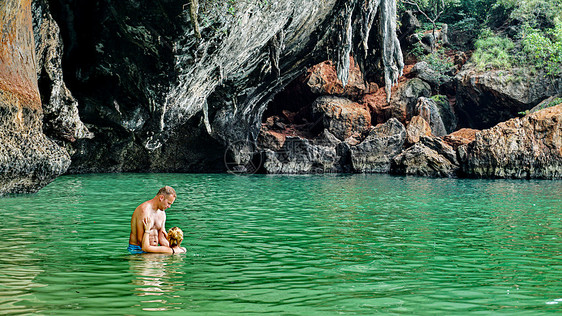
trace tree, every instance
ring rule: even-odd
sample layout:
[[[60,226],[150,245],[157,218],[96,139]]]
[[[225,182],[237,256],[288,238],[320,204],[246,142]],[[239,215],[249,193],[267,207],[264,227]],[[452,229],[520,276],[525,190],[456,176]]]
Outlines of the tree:
[[[435,41],[436,37],[435,33],[437,20],[439,19],[445,10],[445,0],[402,0],[403,4],[414,8],[418,12],[422,14],[432,25],[432,34],[433,38],[431,44],[431,52],[435,52]]]

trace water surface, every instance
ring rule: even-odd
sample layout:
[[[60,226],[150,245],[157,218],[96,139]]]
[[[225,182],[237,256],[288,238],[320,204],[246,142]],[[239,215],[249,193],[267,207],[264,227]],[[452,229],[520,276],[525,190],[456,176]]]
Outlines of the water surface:
[[[287,315],[382,314],[451,315],[490,314],[536,315],[562,312],[562,181],[530,181],[434,179],[376,175],[303,176],[152,174],[64,175],[37,194],[0,198],[0,314],[101,315],[175,314],[182,315],[280,314]],[[162,185],[172,185],[178,192],[176,203],[168,211],[167,228],[178,226],[184,230],[187,255],[130,255],[126,252],[130,217],[136,205],[151,198]]]

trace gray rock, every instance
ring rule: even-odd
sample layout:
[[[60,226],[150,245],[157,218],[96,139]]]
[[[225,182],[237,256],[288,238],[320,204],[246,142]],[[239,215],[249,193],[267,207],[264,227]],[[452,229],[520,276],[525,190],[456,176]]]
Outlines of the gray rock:
[[[240,139],[253,143],[259,134],[262,116],[272,98],[307,68],[332,57],[340,80],[345,86],[351,65],[349,50],[353,49],[356,61],[366,72],[365,79],[381,78],[379,84],[391,85],[400,76],[403,66],[402,57],[396,34],[396,0],[317,1],[313,0],[265,1],[199,1],[199,10],[192,8],[183,1],[164,1],[157,4],[140,1],[109,1],[100,7],[95,2],[63,3],[55,16],[61,29],[62,38],[68,39],[62,64],[67,85],[78,102],[81,118],[93,132],[102,131],[109,134],[71,144],[76,155],[72,170],[98,171],[98,162],[82,158],[99,156],[98,150],[103,149],[107,170],[121,170],[127,168],[142,170],[162,165],[162,157],[155,152],[166,146],[166,151],[186,151],[185,146],[199,143],[193,136],[207,133],[224,148]],[[130,145],[116,146],[117,153],[105,148],[109,142]],[[186,149],[200,152],[204,157],[205,147]],[[198,162],[204,166],[211,162],[204,159]],[[186,126],[192,133],[181,132]],[[181,147],[170,149],[172,143]],[[132,153],[140,155],[133,160]],[[134,166],[126,167],[132,161]]]
[[[424,141],[417,143],[400,154],[393,159],[392,170],[393,173],[404,175],[410,175],[434,177],[452,177],[456,176],[459,169],[459,165],[446,158],[449,155],[444,155],[434,148],[428,147]]]
[[[545,78],[544,74],[534,74],[525,69],[514,69],[510,71],[502,70],[497,70],[482,72],[476,71],[473,65],[466,64],[460,73],[455,77],[457,89],[456,107],[460,126],[480,129],[489,128],[499,123],[517,116],[519,112],[529,110],[543,100],[551,96],[562,94],[562,78],[557,78],[553,80]]]
[[[365,140],[356,146],[351,146],[351,160],[353,169],[357,172],[364,173],[386,173],[390,171],[391,162],[393,158],[401,152],[403,147],[406,135],[406,130],[403,124],[392,117],[387,123],[377,125],[370,133]]]
[[[44,116],[44,124],[43,129],[47,136],[60,140],[73,142],[77,139],[86,138],[92,138],[93,136],[80,119],[78,111],[78,103],[66,86],[63,76],[62,62],[63,46],[59,28],[51,15],[48,3],[43,0],[32,1],[33,24],[35,43],[35,53],[37,57],[36,66]]]
[[[415,107],[420,96],[421,97],[429,97],[431,94],[431,88],[429,84],[418,78],[414,78],[407,82],[396,91],[390,104],[391,110],[391,117],[395,118],[402,122],[410,120],[412,116],[417,115],[415,112]]]
[[[436,103],[433,99],[422,97],[420,97],[416,106],[416,114],[421,116],[428,122],[431,129],[432,134],[436,136],[443,136],[448,134],[441,117],[441,112]]]
[[[415,64],[411,71],[411,73],[420,79],[430,84],[434,91],[439,91],[439,89],[442,85],[447,84],[453,81],[453,78],[444,74],[437,72],[430,68],[427,62],[422,61]]]
[[[325,173],[340,172],[341,168],[339,164],[340,158],[336,151],[336,147],[328,143],[321,142],[317,145],[306,139],[299,137],[291,136],[287,136],[283,146],[280,150],[276,151],[269,149],[264,150],[264,158],[263,167],[267,173],[274,174],[292,174],[315,173]]]

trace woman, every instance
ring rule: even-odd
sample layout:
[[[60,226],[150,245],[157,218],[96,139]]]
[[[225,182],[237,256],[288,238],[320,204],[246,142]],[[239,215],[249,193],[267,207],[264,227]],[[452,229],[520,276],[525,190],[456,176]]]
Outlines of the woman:
[[[181,229],[177,227],[172,227],[168,232],[167,237],[170,247],[162,246],[154,246],[150,245],[149,238],[149,231],[152,224],[149,218],[145,218],[143,221],[144,229],[144,233],[142,241],[142,251],[150,253],[164,253],[169,254],[184,253],[186,252],[186,248],[179,246],[183,240],[183,233]]]

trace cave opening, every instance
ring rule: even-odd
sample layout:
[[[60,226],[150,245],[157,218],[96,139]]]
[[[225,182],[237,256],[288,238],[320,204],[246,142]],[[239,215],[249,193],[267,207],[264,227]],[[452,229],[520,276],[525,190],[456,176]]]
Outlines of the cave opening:
[[[317,139],[329,132],[341,141],[353,136],[359,140],[364,138],[372,126],[385,122],[389,117],[390,112],[387,106],[385,88],[379,88],[375,82],[366,82],[356,62],[351,58],[348,83],[344,86],[338,78],[335,64],[331,61],[325,61],[312,66],[303,74],[292,81],[270,101],[262,116],[262,125],[258,142],[263,148],[279,149],[283,144],[287,136],[292,136],[312,140]]]
[[[306,73],[299,76],[291,82],[270,101],[262,117],[262,125],[268,129],[289,136],[298,136],[306,138],[313,138],[319,134],[324,128],[322,120],[314,116],[312,110],[312,105],[318,96],[314,94],[307,84],[308,75],[310,74]]]

